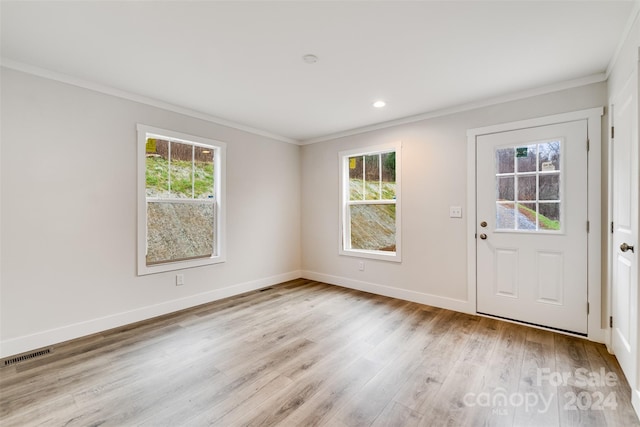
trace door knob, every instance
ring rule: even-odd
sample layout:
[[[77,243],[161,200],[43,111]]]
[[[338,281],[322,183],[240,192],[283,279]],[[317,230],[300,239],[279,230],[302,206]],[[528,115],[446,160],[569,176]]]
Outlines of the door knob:
[[[630,245],[626,244],[628,243],[623,243],[620,245],[620,249],[622,252],[626,252],[630,250],[633,254],[634,252],[634,246]]]
[[[480,239],[485,240],[487,239],[487,235],[484,233],[483,233],[479,235]]]

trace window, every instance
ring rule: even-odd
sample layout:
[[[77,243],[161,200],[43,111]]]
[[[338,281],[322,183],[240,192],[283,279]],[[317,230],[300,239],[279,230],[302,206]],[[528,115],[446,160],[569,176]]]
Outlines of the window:
[[[138,191],[139,197],[138,220],[138,274],[140,275],[223,262],[224,187],[225,143],[142,125],[138,125]]]
[[[561,139],[524,145],[512,146],[498,148],[495,153],[496,169],[496,231],[558,232],[562,230],[561,212],[562,208],[561,191],[562,178],[561,157],[563,145]]]
[[[341,190],[341,241],[340,254],[401,262],[400,249],[400,143],[379,146],[342,152],[339,153]]]

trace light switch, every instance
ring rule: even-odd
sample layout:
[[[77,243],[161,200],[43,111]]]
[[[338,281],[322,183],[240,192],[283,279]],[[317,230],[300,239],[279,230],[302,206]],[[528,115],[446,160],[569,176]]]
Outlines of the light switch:
[[[460,206],[450,206],[450,218],[462,218],[462,207]]]

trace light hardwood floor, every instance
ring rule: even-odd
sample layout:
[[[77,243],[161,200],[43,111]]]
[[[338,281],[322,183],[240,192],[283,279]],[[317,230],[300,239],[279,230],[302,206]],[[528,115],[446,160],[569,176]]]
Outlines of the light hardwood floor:
[[[207,425],[234,426],[492,426],[640,426],[630,403],[630,390],[616,361],[601,344],[488,318],[473,316],[300,279],[260,291],[252,292],[127,327],[56,346],[52,354],[0,369],[0,423],[3,427],[41,425],[64,426],[198,426]],[[583,384],[603,379],[599,384]]]

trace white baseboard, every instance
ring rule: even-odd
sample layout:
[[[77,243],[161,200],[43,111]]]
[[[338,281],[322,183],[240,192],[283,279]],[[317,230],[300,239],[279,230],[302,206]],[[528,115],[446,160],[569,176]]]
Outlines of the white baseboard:
[[[638,417],[639,419],[640,417],[640,389],[636,388],[634,389],[632,385],[632,405]]]
[[[604,338],[603,342],[605,345],[607,350],[610,354],[614,354],[612,344],[612,338],[611,331],[608,327],[603,332],[603,336]]]
[[[310,271],[303,270],[301,273],[303,278],[340,286],[390,297],[414,302],[460,312],[475,314],[475,303],[471,302],[403,289],[336,276]]]
[[[207,303],[269,286],[296,279],[301,277],[301,271],[297,270],[287,273],[247,282],[186,297],[111,315],[65,326],[11,339],[0,341],[0,357],[3,358],[41,348],[133,323]]]

